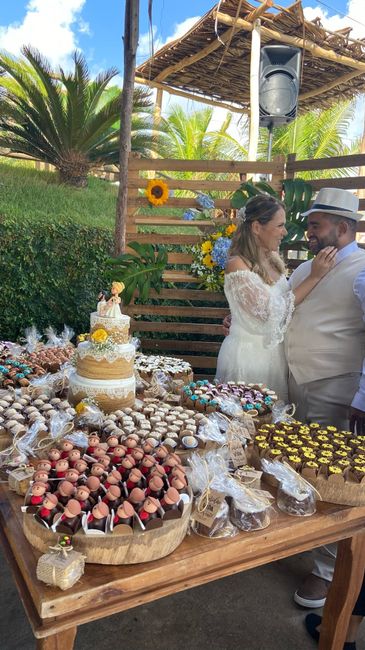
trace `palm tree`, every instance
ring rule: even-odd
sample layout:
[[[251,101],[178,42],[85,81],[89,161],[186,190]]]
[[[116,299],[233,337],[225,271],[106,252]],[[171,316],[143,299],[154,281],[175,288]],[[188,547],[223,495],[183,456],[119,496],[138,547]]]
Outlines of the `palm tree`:
[[[353,102],[346,101],[335,104],[327,109],[317,109],[303,114],[290,124],[274,128],[272,156],[282,155],[286,156],[290,153],[296,153],[297,160],[312,159],[345,155],[359,151],[359,140],[345,144],[349,127],[355,113],[355,106]],[[238,140],[228,134],[221,135],[221,139],[224,157],[228,157],[234,160],[243,160],[247,159],[248,133],[247,124],[244,122],[242,129],[242,137]],[[345,170],[321,170],[317,172],[306,172],[299,175],[308,180],[321,177],[351,174],[351,169]],[[260,136],[258,158],[262,160],[266,160],[268,145],[268,133],[266,129],[260,129]]]
[[[176,104],[171,107],[168,114],[163,120],[163,127],[165,138],[159,149],[160,155],[164,157],[183,159],[213,160],[225,157],[224,149],[222,145],[226,138],[229,138],[228,130],[232,119],[232,114],[228,112],[218,131],[210,130],[210,126],[213,118],[213,108],[206,108],[193,111],[189,114],[180,105]]]
[[[121,92],[118,88],[107,89],[108,85],[118,72],[113,67],[91,80],[85,59],[82,54],[74,52],[74,70],[67,74],[61,67],[56,74],[45,58],[32,48],[26,47],[21,50],[25,58],[18,60],[4,53],[0,55],[0,69],[6,74],[0,77],[0,88],[4,89],[0,97],[0,146],[13,152],[26,154],[35,159],[50,163],[58,169],[61,181],[75,186],[86,186],[87,175],[90,170],[103,164],[117,164],[119,159],[119,133]],[[152,104],[149,93],[138,88],[134,92],[134,108],[132,126],[132,150],[137,151],[146,157],[156,148],[152,132]]]

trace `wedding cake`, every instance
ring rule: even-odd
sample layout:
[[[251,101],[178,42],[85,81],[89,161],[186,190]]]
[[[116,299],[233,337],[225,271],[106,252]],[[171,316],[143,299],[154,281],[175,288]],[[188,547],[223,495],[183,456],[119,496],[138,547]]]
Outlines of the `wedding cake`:
[[[89,340],[79,344],[76,351],[76,370],[70,378],[69,393],[69,398],[75,405],[86,397],[92,398],[104,412],[109,412],[134,405],[135,397],[135,388],[134,367],[135,347],[129,343],[129,336],[130,318],[121,312],[119,294],[124,288],[122,283],[113,282],[111,298],[106,302],[104,293],[99,299],[97,311],[92,313],[90,317],[90,333]]]

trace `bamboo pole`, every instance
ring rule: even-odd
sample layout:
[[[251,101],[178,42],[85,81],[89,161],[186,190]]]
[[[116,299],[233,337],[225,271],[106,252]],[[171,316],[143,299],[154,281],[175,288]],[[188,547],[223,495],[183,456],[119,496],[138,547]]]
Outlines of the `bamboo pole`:
[[[355,71],[339,77],[334,80],[313,90],[303,93],[299,95],[299,101],[308,99],[317,96],[321,95],[332,89],[357,77],[364,75],[364,72]]]
[[[246,16],[246,20],[252,22],[256,21],[267,9],[272,7],[274,4],[274,0],[261,0],[262,4],[256,8]]]
[[[139,84],[146,85],[150,87],[162,89],[170,94],[180,96],[195,101],[223,108],[231,112],[241,113],[248,113],[248,110],[243,107],[232,105],[227,103],[214,100],[198,95],[179,90],[167,85],[162,84],[153,80],[152,80],[138,76],[135,77],[135,82]],[[244,97],[243,100],[249,102],[249,97]]]
[[[261,35],[277,41],[291,45],[310,51],[314,57],[325,59],[343,65],[365,72],[365,62],[358,61],[350,57],[338,54],[335,51],[321,47],[309,40],[284,34],[273,29],[261,26]],[[229,15],[220,12],[216,12],[216,17],[218,21],[228,26],[232,25],[234,21],[237,27],[244,31],[252,31],[253,27],[252,23],[240,18],[236,20]]]
[[[159,127],[161,120],[162,103],[163,95],[163,90],[159,88],[156,93],[156,98],[154,106],[153,119],[153,130],[152,134],[155,146],[157,146],[159,134]],[[155,178],[155,173],[156,172],[152,171],[148,173],[148,178]],[[152,158],[157,158],[158,156],[157,152],[153,151],[152,150],[151,155]]]
[[[260,60],[261,38],[260,32],[261,24],[260,20],[258,18],[254,23],[252,33],[251,48],[250,71],[250,116],[249,137],[248,160],[251,161],[256,161],[257,157],[259,134],[259,76]]]
[[[136,54],[138,44],[139,28],[139,0],[126,0],[125,9],[124,40],[124,75],[121,108],[120,144],[119,167],[119,186],[117,202],[115,230],[115,254],[118,255],[124,252],[126,244],[126,227],[128,203],[128,160],[131,149],[131,129],[133,102],[133,93],[135,76]]]

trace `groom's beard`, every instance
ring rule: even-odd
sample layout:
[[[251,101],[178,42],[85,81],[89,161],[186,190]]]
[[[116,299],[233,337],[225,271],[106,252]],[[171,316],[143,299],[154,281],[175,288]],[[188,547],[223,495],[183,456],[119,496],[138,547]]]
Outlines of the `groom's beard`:
[[[338,248],[339,244],[338,238],[335,230],[330,233],[325,237],[320,238],[315,236],[311,236],[308,240],[307,244],[309,249],[313,254],[317,254],[326,247],[331,246]]]

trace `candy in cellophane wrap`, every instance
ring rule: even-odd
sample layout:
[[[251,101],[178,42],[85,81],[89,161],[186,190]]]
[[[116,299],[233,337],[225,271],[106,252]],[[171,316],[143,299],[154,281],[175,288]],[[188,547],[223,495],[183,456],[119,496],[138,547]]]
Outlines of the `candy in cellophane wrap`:
[[[224,414],[230,417],[243,418],[244,412],[243,414],[242,406],[239,399],[234,396],[228,396],[216,396],[214,401],[218,402],[219,410]]]
[[[225,416],[217,412],[213,412],[207,416],[199,427],[197,437],[201,439],[204,442],[207,449],[217,447],[215,448],[222,447],[226,442],[226,432],[229,422]]]
[[[15,468],[29,464],[30,459],[35,457],[37,452],[39,443],[42,438],[47,432],[47,428],[42,420],[36,420],[28,429],[26,433],[20,437],[20,436],[15,435],[12,442],[7,449],[0,452],[0,467],[8,467]]]
[[[230,479],[228,483],[227,492],[231,498],[230,509],[230,516],[231,522],[241,530],[249,532],[265,528],[270,524],[272,515],[274,511],[271,505],[271,497],[270,493],[255,489],[250,488],[243,485],[234,479]]]
[[[91,431],[98,431],[101,429],[104,419],[104,414],[91,398],[85,398],[75,406],[76,413],[75,424],[76,427],[84,429]]]
[[[71,339],[74,337],[75,333],[73,329],[65,324],[62,332],[60,336],[61,340],[61,347],[64,347],[73,346],[72,342],[71,344]]]
[[[46,433],[42,433],[35,449],[35,455],[40,458],[44,457],[44,453],[54,446],[62,439],[70,436],[73,431],[74,427],[71,415],[65,411],[58,411],[50,418],[48,426],[50,430]]]
[[[6,357],[10,356],[12,358],[16,359],[24,354],[25,348],[20,344],[8,341],[2,341],[0,344],[0,355],[4,355]]]
[[[53,327],[49,326],[50,327],[45,328],[44,333],[47,339],[46,344],[45,342],[45,347],[49,348],[50,347],[61,347],[62,343],[62,339],[57,334]]]
[[[38,561],[36,573],[37,579],[45,583],[50,586],[56,586],[63,590],[69,589],[80,579],[84,572],[85,564],[85,556],[73,549],[70,536],[64,535],[58,542],[56,546],[50,548],[50,552],[41,555]]]
[[[30,327],[25,329],[25,346],[26,352],[31,353],[35,352],[39,347],[41,338],[41,334],[40,334],[37,329],[34,325]]]
[[[277,504],[280,510],[290,515],[297,516],[308,516],[316,513],[316,496],[320,496],[315,489],[288,464],[277,461],[271,461],[266,459],[262,459],[261,464],[263,471],[274,476],[279,484],[277,494]]]
[[[274,403],[272,409],[272,422],[275,423],[280,422],[284,422],[288,423],[292,422],[294,417],[295,411],[295,404],[287,404],[283,401],[279,401]]]
[[[62,398],[67,396],[69,383],[69,378],[74,369],[71,363],[67,362],[61,366],[59,371],[55,373],[47,373],[30,381],[26,391],[31,395],[33,399],[36,398],[42,394],[51,397],[58,397]]]
[[[187,460],[190,466],[188,473],[189,482],[195,495],[195,506],[192,516],[191,530],[201,536],[212,538],[233,537],[237,532],[237,528],[229,521],[229,507],[227,501],[228,461],[226,449],[215,451],[211,451],[203,456],[195,453]]]
[[[143,380],[147,385],[144,391],[144,396],[159,399],[163,401],[166,397],[168,393],[169,377],[161,370],[157,370],[153,372],[153,373],[149,384]]]

